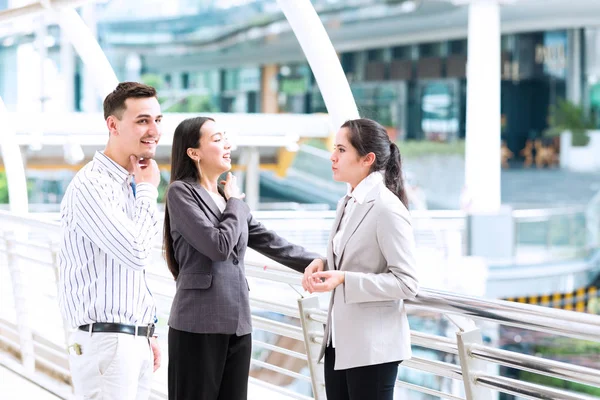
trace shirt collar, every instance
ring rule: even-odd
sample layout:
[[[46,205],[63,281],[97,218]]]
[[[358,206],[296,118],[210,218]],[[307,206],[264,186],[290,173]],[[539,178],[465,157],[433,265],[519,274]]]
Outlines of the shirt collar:
[[[350,185],[348,184],[347,192],[347,196],[353,197],[358,204],[363,204],[368,193],[376,186],[383,181],[383,174],[378,171],[371,173],[359,183],[353,191],[352,190]]]
[[[111,175],[117,182],[121,183],[130,182],[130,175],[128,171],[118,164],[113,160],[107,156],[102,152],[96,151],[94,158],[94,162]]]

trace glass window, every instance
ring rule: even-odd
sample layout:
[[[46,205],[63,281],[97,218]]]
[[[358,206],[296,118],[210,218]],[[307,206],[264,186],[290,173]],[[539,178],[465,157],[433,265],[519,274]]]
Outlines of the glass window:
[[[229,69],[224,71],[223,91],[235,91],[239,89],[239,69]]]
[[[278,78],[278,101],[281,112],[300,113],[305,113],[311,110],[311,98],[312,75],[308,64],[289,64],[280,66]]]
[[[419,45],[419,54],[420,58],[433,57],[438,57],[442,56],[442,48],[441,43],[437,42],[435,43],[424,43]]]
[[[202,87],[205,87],[213,93],[219,93],[219,73],[216,69],[212,71],[206,71],[202,72]]]
[[[412,46],[408,45],[409,46],[398,46],[393,48],[392,51],[392,55],[393,59],[400,60],[408,60],[412,59]]]
[[[566,79],[567,49],[567,31],[551,31],[549,32],[545,32],[543,38],[543,44],[537,44],[535,50],[536,54],[535,59],[537,63],[543,64],[544,73],[557,78]]]
[[[464,40],[454,40],[449,42],[448,46],[448,50],[450,55],[466,55],[467,53],[467,41],[466,39]]]
[[[425,139],[433,141],[447,141],[456,139],[458,137],[459,123],[459,101],[457,87],[457,82],[451,81],[431,81],[421,83],[421,93],[420,97],[421,105],[421,129]]]
[[[514,51],[515,35],[502,35],[501,38],[501,50],[504,51]]]
[[[355,53],[343,53],[341,56],[341,63],[342,67],[346,74],[355,72],[355,59],[356,61]]]
[[[260,80],[261,76],[260,68],[256,67],[249,68],[243,68],[239,70],[239,90],[245,92],[255,91],[259,91],[261,86]]]
[[[364,83],[352,85],[351,89],[361,116],[373,119],[385,126],[390,136],[393,140],[398,140],[404,138],[405,134],[406,114],[406,87],[401,83],[380,83],[372,84]]]
[[[384,61],[384,49],[372,49],[374,50],[370,50],[367,52],[367,56],[368,62],[380,62]]]

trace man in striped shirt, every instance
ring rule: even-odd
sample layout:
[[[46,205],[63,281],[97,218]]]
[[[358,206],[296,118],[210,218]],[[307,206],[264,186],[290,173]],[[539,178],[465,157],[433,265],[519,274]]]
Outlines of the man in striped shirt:
[[[161,133],[161,112],[155,89],[139,83],[124,82],[104,99],[104,115],[109,133],[108,144],[103,152],[97,152],[92,160],[78,172],[68,187],[61,205],[62,243],[59,255],[60,274],[59,287],[59,301],[63,317],[74,330],[69,340],[69,357],[76,398],[89,399],[147,399],[150,393],[152,374],[160,365],[160,351],[153,333],[156,320],[155,303],[145,280],[145,268],[150,264],[153,241],[157,233],[157,189],[160,179],[157,163],[153,159]]]

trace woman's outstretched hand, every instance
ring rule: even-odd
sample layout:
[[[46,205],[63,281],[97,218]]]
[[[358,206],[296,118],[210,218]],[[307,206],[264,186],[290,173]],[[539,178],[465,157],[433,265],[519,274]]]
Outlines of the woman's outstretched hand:
[[[324,267],[324,262],[320,259],[315,259],[306,267],[304,273],[302,281],[302,286],[304,290],[310,292],[308,293],[313,293],[314,291],[312,284],[312,277],[315,272],[323,271]]]

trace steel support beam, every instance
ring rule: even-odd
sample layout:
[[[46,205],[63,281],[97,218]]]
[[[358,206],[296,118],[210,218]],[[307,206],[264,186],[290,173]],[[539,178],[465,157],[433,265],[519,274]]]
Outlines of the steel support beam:
[[[46,0],[20,7],[13,8],[0,12],[0,24],[22,17],[33,17],[43,12],[55,13],[54,14],[64,36],[72,45],[88,69],[99,94],[103,97],[112,91],[118,83],[116,75],[93,33],[88,28],[76,11],[70,7],[78,6],[90,2],[88,1],[58,0]],[[10,121],[5,104],[0,97],[0,119],[4,128],[3,139],[0,143],[0,149],[7,174],[7,181],[9,194],[10,210],[14,212],[28,212],[28,204],[25,169],[20,149],[15,140],[15,121]]]
[[[325,29],[310,0],[277,0],[280,6],[301,46],[319,87],[332,122],[332,128],[336,131],[346,120],[359,118],[359,114],[349,85],[337,54]]]

